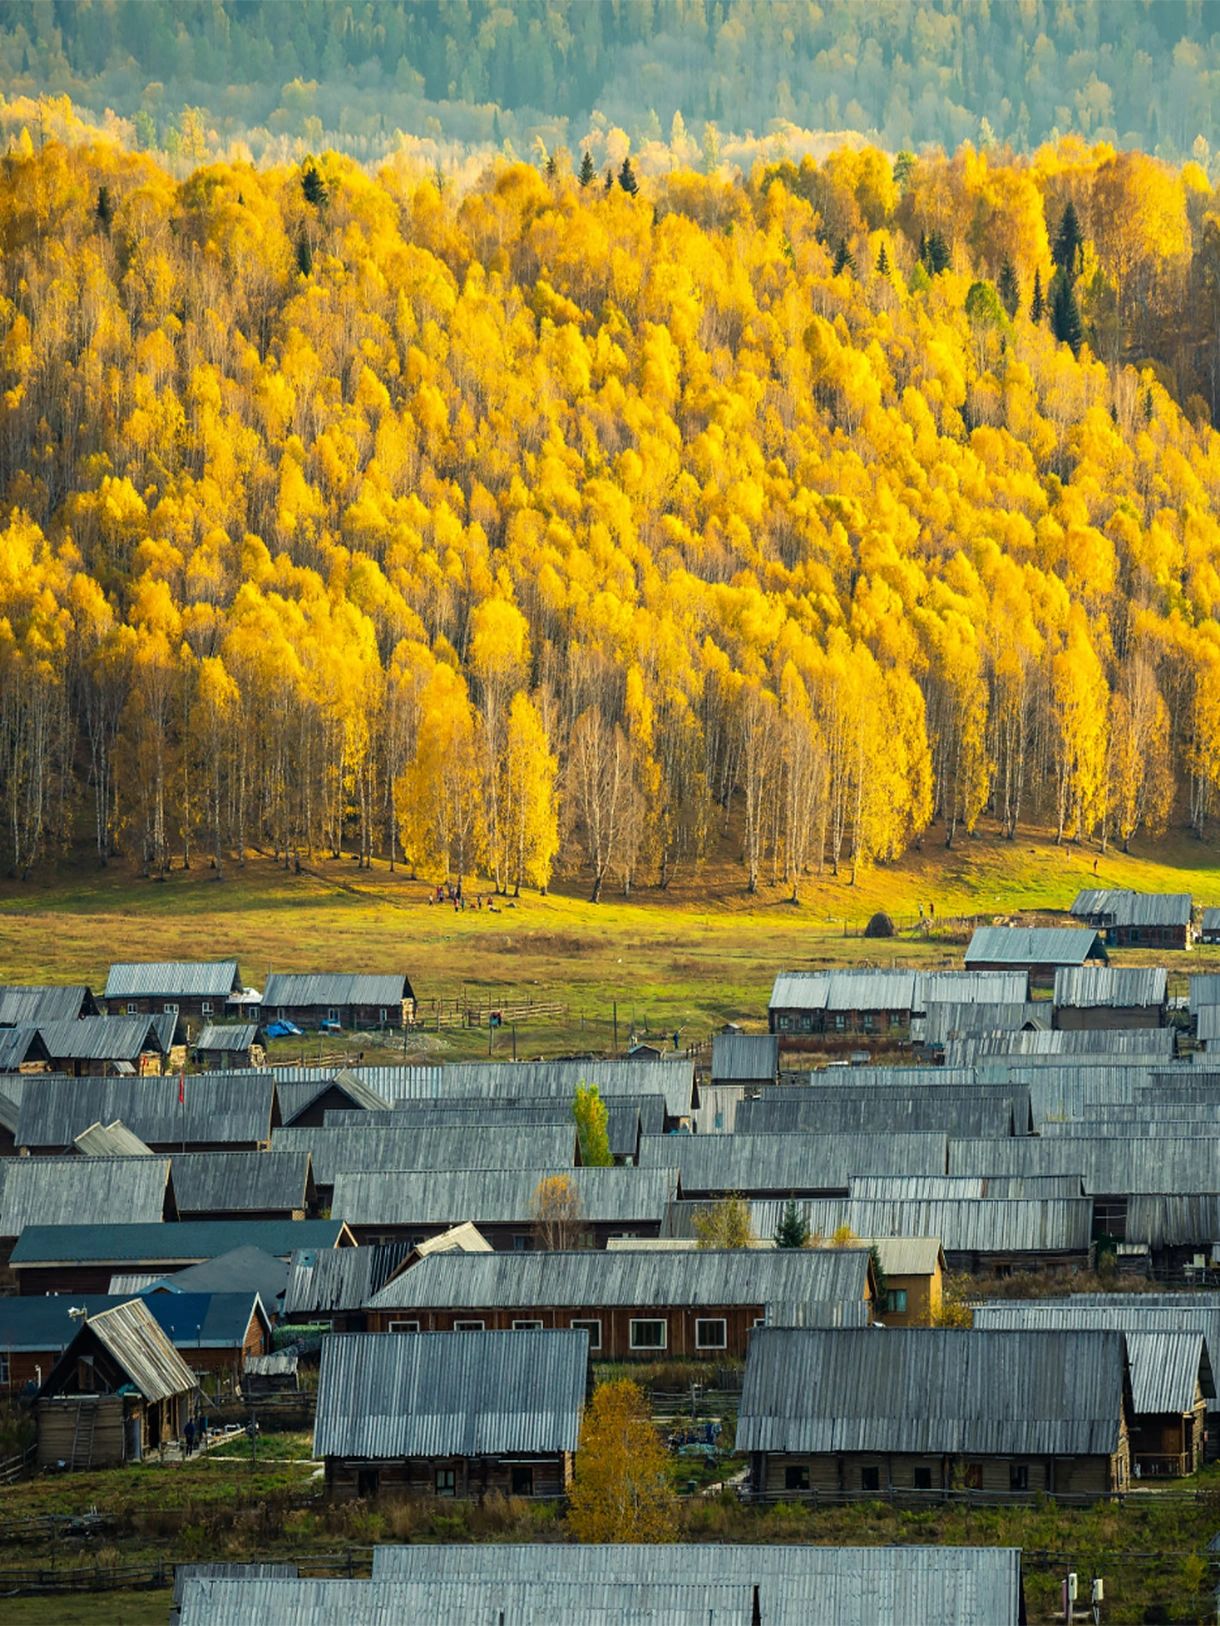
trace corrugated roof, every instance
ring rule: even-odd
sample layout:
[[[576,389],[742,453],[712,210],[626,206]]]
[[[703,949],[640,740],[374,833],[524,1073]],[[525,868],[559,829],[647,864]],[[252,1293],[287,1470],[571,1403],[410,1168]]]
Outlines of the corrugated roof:
[[[374,1550],[374,1576],[386,1579],[561,1582],[582,1584],[593,1599],[603,1584],[700,1583],[710,1575],[725,1583],[758,1587],[762,1626],[774,1626],[792,1600],[794,1626],[929,1626],[1016,1626],[1022,1604],[1019,1549],[931,1547],[835,1547],[819,1545],[749,1545],[684,1543],[670,1546],[504,1544],[383,1546]],[[545,1606],[536,1611],[535,1620],[561,1618]]]
[[[1029,1000],[1028,973],[1021,971],[982,971],[965,969],[916,973],[916,990],[917,1010],[926,1013],[936,1004],[1022,1006]]]
[[[979,1333],[954,1329],[793,1330],[763,1327],[751,1336],[737,1427],[737,1450],[791,1453],[881,1452],[959,1455],[1108,1455],[1118,1449],[1124,1407],[1125,1355],[1122,1334],[1084,1331]]]
[[[333,1187],[339,1175],[364,1170],[455,1170],[506,1167],[533,1168],[570,1168],[575,1164],[577,1140],[575,1123],[496,1125],[493,1131],[481,1132],[478,1125],[362,1125],[344,1128],[283,1128],[273,1131],[274,1151],[312,1151],[315,1179],[320,1186]]]
[[[493,1126],[543,1123],[573,1125],[572,1104],[558,1096],[522,1100],[440,1099],[408,1101],[392,1108],[366,1111],[327,1109],[323,1122],[328,1129],[360,1126],[461,1125],[477,1130]],[[640,1134],[660,1134],[664,1132],[665,1102],[661,1094],[635,1099],[616,1096],[603,1103],[607,1110],[607,1130],[612,1154],[617,1157],[635,1156]]]
[[[1160,967],[1077,966],[1062,968],[1055,975],[1053,1002],[1059,1008],[1138,1008],[1163,1006],[1167,999],[1167,971]]]
[[[1177,1246],[1193,1246],[1204,1249],[1220,1240],[1220,1195],[1212,1191],[1194,1194],[1134,1194],[1128,1201],[1126,1233],[1128,1241],[1144,1243],[1155,1249]],[[1212,1352],[1220,1362],[1220,1346]]]
[[[54,986],[46,985],[0,985],[0,1027],[35,1026],[58,1020],[73,1020],[87,1014],[96,1014],[90,989],[85,985]]]
[[[897,1201],[936,1201],[969,1198],[997,1200],[1027,1200],[1051,1198],[1079,1198],[1084,1194],[1080,1175],[983,1175],[919,1176],[883,1175],[853,1177],[849,1189],[851,1197],[862,1200]]]
[[[1012,1088],[939,1091],[925,1086],[906,1094],[889,1090],[813,1091],[794,1087],[781,1096],[743,1100],[736,1110],[735,1135],[822,1133],[845,1134],[941,1132],[1002,1135],[1029,1132],[1031,1122],[1028,1092]]]
[[[1220,973],[1201,973],[1191,975],[1189,979],[1189,1008],[1193,1014],[1204,1006],[1220,1004]]]
[[[158,1026],[150,1016],[93,1016],[77,1019],[65,1019],[40,1023],[39,1030],[51,1056],[56,1061],[136,1061],[145,1052],[161,1054],[166,1048]]]
[[[1072,903],[1068,912],[1075,917],[1086,920],[1097,920],[1112,913],[1114,901],[1121,893],[1122,889],[1110,888],[1086,888],[1079,891]]]
[[[1220,1037],[1220,1005],[1202,1006],[1197,1012],[1196,1021],[1197,1037],[1202,1042],[1210,1042]]]
[[[305,1081],[288,1081],[284,1069],[276,1069],[275,1076],[282,1121],[287,1127],[307,1111],[319,1097],[336,1088],[350,1103],[352,1110],[378,1111],[390,1108],[391,1101],[371,1088],[349,1070],[345,1069],[330,1073],[322,1072],[316,1078]]]
[[[276,1150],[175,1154],[173,1158],[173,1181],[178,1210],[183,1216],[278,1210],[286,1213],[307,1208],[311,1181],[309,1151]]]
[[[242,1581],[296,1578],[298,1574],[298,1566],[291,1563],[253,1563],[249,1564],[199,1563],[195,1564],[178,1564],[174,1566],[173,1604],[177,1606],[181,1604],[185,1582],[196,1579]]]
[[[798,1199],[798,1207],[813,1235],[830,1239],[844,1224],[857,1236],[938,1236],[946,1254],[1031,1253],[1087,1253],[1091,1242],[1093,1205],[1090,1198],[1033,1199],[865,1200],[844,1198]],[[757,1236],[774,1236],[783,1215],[784,1202],[758,1199],[750,1204],[752,1229]],[[663,1235],[691,1236],[694,1216],[702,1205],[691,1200],[669,1205]]]
[[[769,1034],[717,1033],[713,1038],[711,1065],[711,1076],[714,1081],[732,1081],[775,1080],[778,1074],[779,1056],[779,1036]]]
[[[1072,1299],[1049,1302],[991,1301],[974,1307],[974,1330],[984,1332],[1023,1330],[1033,1332],[1076,1330],[1121,1332],[1126,1336],[1135,1413],[1141,1415],[1192,1411],[1202,1371],[1207,1400],[1216,1402],[1209,1339],[1220,1360],[1220,1308],[1192,1308],[1189,1295],[1181,1294],[1177,1305],[1137,1304],[1130,1301],[1080,1303]]]
[[[248,1051],[257,1039],[259,1026],[255,1023],[233,1024],[217,1024],[209,1023],[203,1028],[194,1046],[196,1050],[205,1052],[230,1053]]]
[[[1170,1028],[1144,1027],[1127,1029],[1066,1029],[1015,1032],[997,1035],[978,1035],[945,1042],[944,1053],[946,1064],[953,1066],[972,1065],[993,1059],[1068,1056],[1089,1056],[1102,1058],[1102,1062],[1144,1057],[1152,1064],[1163,1065],[1174,1057],[1177,1030]]]
[[[1213,932],[1220,931],[1220,908],[1214,907],[1209,907],[1202,910],[1201,929],[1205,932]]]
[[[154,1318],[144,1299],[135,1299],[88,1317],[43,1385],[42,1393],[50,1392],[61,1365],[71,1360],[73,1345],[91,1331],[126,1373],[136,1388],[147,1400],[156,1401],[193,1392],[197,1386],[196,1380]]]
[[[883,1236],[875,1238],[863,1237],[858,1239],[860,1245],[876,1250],[881,1261],[882,1271],[886,1277],[932,1275],[943,1262],[941,1241],[938,1237],[918,1237],[914,1236],[896,1237]]]
[[[370,1308],[482,1308],[526,1306],[701,1306],[752,1305],[783,1301],[863,1300],[866,1295],[870,1256],[865,1248],[811,1250],[695,1250],[687,1253],[645,1248],[638,1250],[535,1251],[526,1253],[446,1254],[428,1256],[386,1285],[370,1302]]]
[[[74,1156],[62,1158],[20,1158],[8,1160],[0,1207],[0,1235],[19,1238],[28,1226],[70,1225],[85,1213],[97,1224],[154,1223],[162,1221],[170,1172],[170,1158],[146,1157],[93,1158]]]
[[[121,1000],[125,998],[225,998],[242,987],[236,959],[211,962],[173,962],[117,963],[110,966],[104,997],[108,1000]]]
[[[17,1073],[22,1066],[36,1062],[49,1064],[53,1058],[38,1028],[27,1026],[0,1028],[0,1073]]]
[[[1021,927],[986,926],[976,928],[965,952],[966,968],[996,964],[1039,966],[1080,965],[1093,958],[1106,959],[1104,946],[1095,931],[1074,927]]]
[[[291,1221],[276,1220],[189,1221],[173,1223],[26,1225],[12,1253],[14,1265],[100,1263],[118,1266],[154,1262],[167,1266],[211,1260],[238,1247],[258,1247],[276,1257],[287,1257],[300,1247],[336,1247],[345,1230],[341,1219]],[[80,1158],[81,1167],[95,1166]]]
[[[979,1034],[1017,1032],[1026,1026],[1047,1027],[1050,1022],[1050,1009],[1045,1001],[1022,1003],[958,1003],[942,1002],[930,1004],[925,1015],[913,1021],[912,1037],[928,1045],[943,1044],[948,1040]],[[1004,973],[990,973],[986,975],[1008,975]]]
[[[1158,1137],[1155,1156],[1150,1156],[1145,1142],[1133,1137],[1091,1137],[1056,1134],[1024,1139],[954,1139],[949,1142],[949,1173],[1082,1173],[1087,1194],[1129,1194],[1161,1191],[1173,1194],[1211,1192],[1217,1185],[1217,1149],[1214,1137]]]
[[[326,1314],[359,1309],[377,1293],[391,1274],[407,1261],[412,1252],[411,1243],[403,1242],[324,1250],[300,1250],[293,1255],[284,1296],[283,1312],[285,1316]]]
[[[535,1192],[540,1181],[558,1173],[569,1179],[577,1192],[582,1218],[590,1222],[658,1224],[668,1202],[676,1196],[678,1185],[676,1168],[537,1168],[437,1171],[356,1170],[336,1175],[331,1210],[354,1225],[451,1226],[468,1220],[476,1225],[532,1223]]]
[[[865,969],[859,970],[806,973],[781,973],[774,983],[769,1008],[838,1011],[909,1011],[916,1008],[916,972],[908,970]]]
[[[404,973],[273,973],[268,976],[263,994],[263,1011],[308,1007],[344,1008],[349,1006],[388,1007],[392,1017],[399,1017],[402,1000],[413,998],[410,981]]]
[[[589,1344],[587,1331],[522,1330],[497,1332],[334,1335],[323,1342],[313,1446],[316,1455],[378,1459],[469,1457],[569,1452],[577,1448],[588,1377]]]
[[[801,1192],[846,1188],[850,1175],[860,1173],[945,1173],[946,1136],[931,1132],[910,1134],[794,1134],[670,1135],[640,1139],[640,1167],[677,1166],[683,1187],[689,1193]]]
[[[152,1155],[151,1150],[139,1137],[131,1132],[119,1119],[107,1125],[96,1123],[90,1126],[74,1139],[75,1151],[83,1155],[93,1157],[124,1157]]]
[[[36,1086],[23,1091],[17,1136],[18,1144],[35,1148],[70,1146],[81,1132],[94,1123],[118,1120],[151,1146],[220,1143],[256,1143],[270,1138],[275,1087],[271,1075],[216,1072],[190,1075],[183,1085],[184,1102],[180,1105],[178,1075],[163,1075],[152,1078],[67,1078],[52,1076],[38,1079]]]

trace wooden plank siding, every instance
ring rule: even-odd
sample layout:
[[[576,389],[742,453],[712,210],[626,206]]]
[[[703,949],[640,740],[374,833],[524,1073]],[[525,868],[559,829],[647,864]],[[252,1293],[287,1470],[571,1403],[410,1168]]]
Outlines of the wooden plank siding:
[[[489,1494],[542,1497],[564,1496],[573,1482],[573,1454],[565,1452],[531,1457],[511,1457],[384,1460],[326,1458],[326,1492],[337,1501],[382,1494],[434,1497],[481,1498]],[[528,1474],[528,1490],[522,1483]],[[452,1474],[452,1490],[448,1478]]]
[[[751,1329],[764,1317],[764,1306],[760,1306],[652,1307],[517,1307],[420,1309],[414,1307],[368,1312],[368,1330],[374,1332],[407,1331],[454,1331],[463,1323],[482,1323],[484,1330],[513,1330],[515,1323],[540,1324],[545,1329],[565,1329],[594,1322],[599,1328],[590,1328],[591,1352],[596,1360],[654,1360],[659,1357],[704,1359],[745,1358]],[[631,1321],[662,1321],[666,1330],[664,1345],[632,1346]],[[695,1321],[724,1322],[724,1344],[698,1344]]]

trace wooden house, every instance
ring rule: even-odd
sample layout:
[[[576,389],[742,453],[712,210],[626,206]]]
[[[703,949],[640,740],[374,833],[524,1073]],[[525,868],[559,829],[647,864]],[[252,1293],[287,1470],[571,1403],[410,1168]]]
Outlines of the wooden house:
[[[51,1053],[40,1030],[33,1026],[0,1027],[0,1073],[13,1075],[46,1072],[51,1069],[52,1063]]]
[[[1075,927],[1039,927],[985,926],[976,928],[965,952],[964,962],[967,970],[988,971],[1021,971],[1028,974],[1030,987],[1051,988],[1057,971],[1098,963],[1109,963],[1103,936],[1095,930]]]
[[[265,1150],[280,1120],[275,1081],[272,1074],[212,1073],[179,1077],[90,1079],[83,1081],[57,1076],[38,1080],[37,1088],[22,1091],[17,1134],[17,1145],[35,1155],[50,1155],[72,1149],[78,1136],[95,1124],[110,1124],[118,1120],[154,1152]]]
[[[875,1281],[868,1249],[676,1251],[645,1248],[639,1250],[538,1252],[522,1255],[448,1252],[400,1269],[368,1303],[368,1326],[375,1331],[518,1330],[524,1328],[580,1328],[589,1334],[592,1352],[598,1360],[742,1358],[751,1332],[775,1306],[802,1305],[808,1315],[823,1315],[815,1306],[833,1306],[852,1321],[867,1322],[875,1302]]]
[[[41,1385],[36,1405],[38,1467],[98,1468],[138,1461],[180,1435],[191,1410],[197,1386],[194,1377],[142,1300],[133,1300],[92,1316],[83,1316],[78,1330]]]
[[[913,971],[864,970],[782,973],[775,979],[768,1007],[768,1031],[779,1036],[780,1049],[825,1048],[812,1043],[813,1036],[902,1041],[910,1038],[912,1014],[916,1007],[917,974]]]
[[[173,1051],[172,1020],[154,1017],[93,1016],[77,1019],[64,1019],[41,1024],[38,1030],[55,1073],[75,1077],[122,1075],[158,1075],[166,1068]]]
[[[110,966],[104,997],[108,1011],[116,1015],[169,1014],[176,1018],[177,1042],[189,1042],[206,1025],[224,1017],[244,992],[236,959],[211,962],[116,963]]]
[[[1137,947],[1186,950],[1194,941],[1193,900],[1190,894],[1145,894],[1126,889],[1085,889],[1074,899],[1070,913],[1103,933],[1107,944],[1113,947]]]
[[[90,988],[86,985],[0,985],[0,1027],[38,1026],[45,1022],[61,1020],[73,1020],[102,1014]]]
[[[1168,1021],[1167,971],[1161,967],[1130,967],[1089,966],[1061,969],[1055,974],[1053,998],[1053,1029],[1058,1030],[1132,1030],[1144,1028],[1165,1028]]]
[[[193,1048],[196,1061],[205,1070],[235,1070],[260,1069],[265,1065],[266,1053],[259,1039],[260,1030],[257,1023],[213,1023],[205,1024],[194,1043]]]
[[[736,1032],[721,1032],[713,1036],[710,1073],[713,1086],[724,1084],[757,1087],[777,1084],[779,1071],[779,1039],[775,1033],[751,1034]]]
[[[940,1241],[936,1237],[887,1236],[854,1239],[854,1244],[874,1250],[880,1261],[882,1282],[878,1293],[877,1314],[886,1327],[928,1327],[934,1325],[942,1309],[946,1264]]]
[[[1205,944],[1213,945],[1220,942],[1220,908],[1211,907],[1203,909],[1202,913],[1199,934],[1199,940]]]
[[[1073,1331],[988,1333],[954,1329],[796,1329],[767,1326],[752,1335],[738,1420],[736,1447],[750,1458],[749,1489],[756,1496],[939,1495],[961,1489],[999,1503],[1046,1493],[1087,1501],[1129,1488],[1131,1391],[1124,1337],[1119,1333]]]
[[[570,1486],[585,1400],[589,1387],[589,1338],[584,1332],[529,1329],[513,1332],[480,1331],[386,1335],[340,1334],[323,1342],[314,1437],[314,1454],[325,1461],[327,1491],[336,1497],[371,1496],[383,1491],[452,1498],[498,1493],[516,1496],[561,1496]]]
[[[415,998],[409,978],[403,973],[271,973],[264,989],[262,1013],[264,1021],[285,1020],[308,1030],[324,1027],[346,1031],[375,1031],[404,1028],[415,1020]]]

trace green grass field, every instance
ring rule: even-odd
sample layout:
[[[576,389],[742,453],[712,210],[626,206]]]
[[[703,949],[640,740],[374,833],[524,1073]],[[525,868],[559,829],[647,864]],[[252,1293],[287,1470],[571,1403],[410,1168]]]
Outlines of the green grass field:
[[[912,929],[921,903],[943,922],[962,915],[1001,918],[1013,910],[1063,910],[1081,885],[1124,885],[1146,890],[1190,890],[1199,903],[1220,902],[1220,848],[1177,833],[1159,846],[1155,857],[1109,852],[1093,871],[1095,852],[1025,834],[1012,844],[991,836],[960,840],[951,852],[932,839],[893,867],[873,869],[854,887],[843,877],[809,881],[797,906],[777,886],[748,897],[738,864],[721,861],[680,879],[668,892],[645,888],[591,905],[579,876],[490,912],[428,905],[428,884],[380,866],[362,873],[350,859],[317,861],[306,874],[291,875],[264,859],[252,859],[218,883],[207,870],[175,871],[162,882],[137,881],[127,867],[74,863],[32,883],[0,885],[0,981],[87,980],[99,993],[113,959],[237,955],[247,981],[262,987],[269,969],[405,968],[422,1002],[468,996],[495,1003],[531,999],[565,1004],[566,1016],[520,1024],[516,1038],[520,1056],[606,1050],[613,1044],[615,1009],[621,1048],[632,1034],[681,1032],[683,1045],[700,1039],[725,1019],[762,1023],[775,970],[833,964],[960,965],[961,933],[919,938]],[[413,1052],[460,1060],[488,1054],[488,1030],[449,1029],[412,1038]],[[904,931],[896,940],[880,941],[854,936],[877,909],[886,909]],[[1220,950],[1196,950],[1175,959],[1174,970],[1220,963]],[[495,1034],[496,1055],[512,1054],[512,1034]],[[295,1049],[316,1055],[317,1037]]]
[[[74,1595],[11,1597],[4,1598],[4,1619],[7,1626],[166,1626],[173,1594],[167,1590],[102,1592]]]

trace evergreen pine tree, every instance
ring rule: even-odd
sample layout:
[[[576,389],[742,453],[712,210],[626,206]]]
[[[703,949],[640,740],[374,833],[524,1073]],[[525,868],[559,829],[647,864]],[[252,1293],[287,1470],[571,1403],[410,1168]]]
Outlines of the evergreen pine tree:
[[[1070,277],[1076,275],[1083,236],[1074,204],[1069,200],[1065,207],[1054,242],[1052,252],[1055,264]]]
[[[624,191],[633,196],[638,192],[638,183],[631,165],[629,156],[625,156],[618,176],[619,185]]]
[[[1000,271],[997,283],[997,289],[1001,302],[1010,318],[1014,318],[1020,306],[1020,290],[1017,276],[1010,260],[1005,259]]]
[[[935,230],[924,239],[924,253],[921,257],[930,275],[936,275],[948,269],[951,259],[951,255],[949,247],[939,230]]]
[[[774,1238],[776,1247],[782,1249],[800,1249],[805,1247],[809,1240],[809,1228],[806,1219],[793,1200],[789,1200],[784,1207]]]
[[[841,237],[838,242],[833,261],[833,274],[837,276],[846,269],[854,274],[856,267],[854,256],[845,238]]]
[[[103,232],[108,234],[113,216],[113,203],[110,191],[108,186],[102,184],[99,188],[95,209],[96,217]]]
[[[879,250],[875,266],[876,271],[881,277],[889,278],[891,269],[885,242],[883,240]]]
[[[614,176],[612,167],[608,166],[605,172],[604,183],[604,189],[608,194],[611,190],[614,183]]]
[[[306,164],[302,172],[302,189],[306,202],[316,209],[320,209],[325,206],[328,196],[326,185],[322,176],[311,158]]]
[[[547,178],[553,180],[556,174],[556,161],[553,154],[548,154],[545,165],[545,173]]]
[[[589,151],[586,149],[583,153],[579,173],[579,183],[582,188],[588,187],[594,179],[595,173],[595,168]]]
[[[1069,345],[1074,355],[1078,354],[1083,338],[1082,322],[1072,280],[1069,276],[1060,271],[1054,279],[1051,296],[1051,327],[1056,339]]]
[[[298,237],[296,249],[296,257],[298,269],[302,275],[307,276],[311,273],[313,261],[312,250],[306,234],[302,232]]]
[[[1041,324],[1045,314],[1045,303],[1039,268],[1035,272],[1035,277],[1029,313],[1031,321],[1036,325]]]

